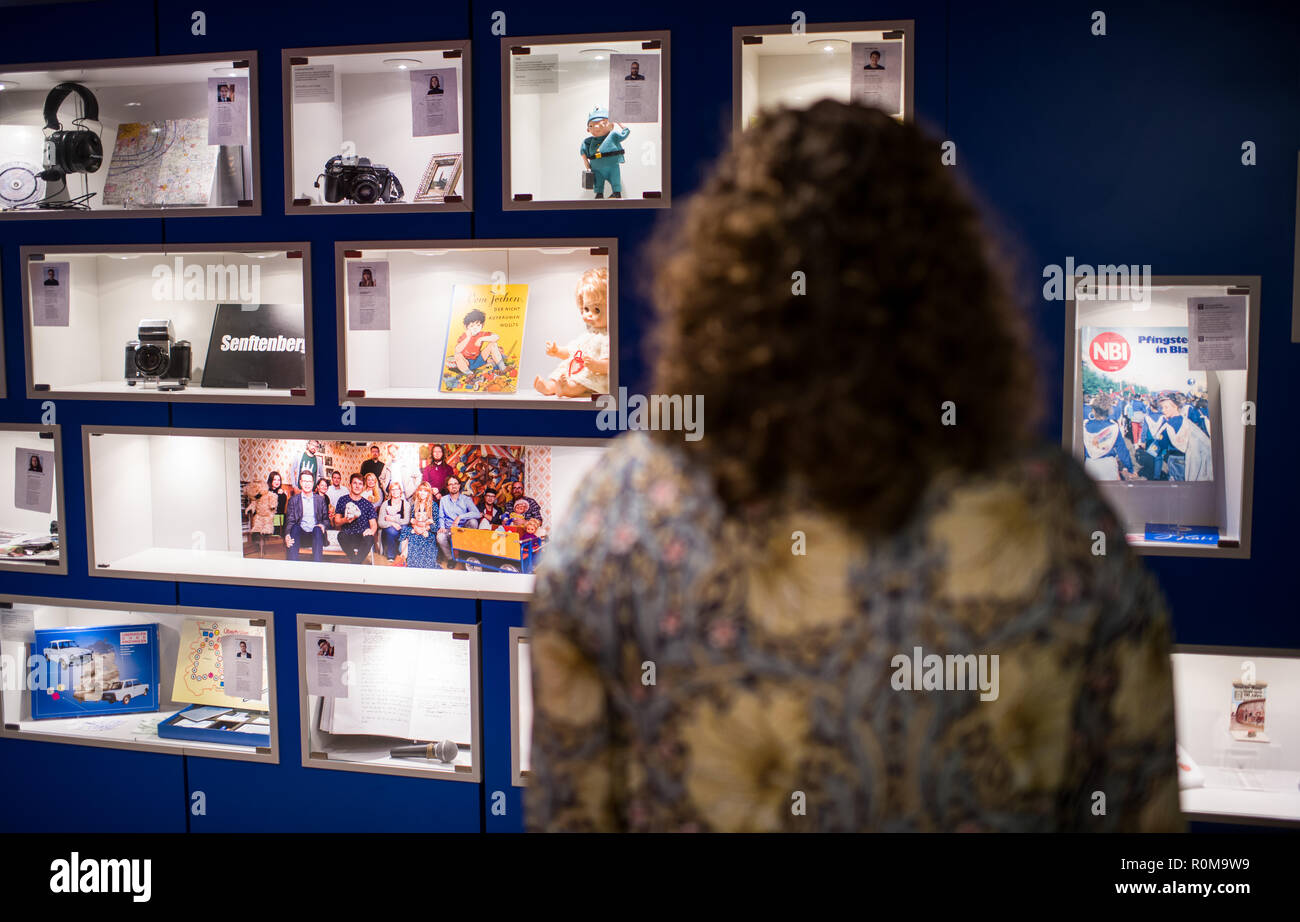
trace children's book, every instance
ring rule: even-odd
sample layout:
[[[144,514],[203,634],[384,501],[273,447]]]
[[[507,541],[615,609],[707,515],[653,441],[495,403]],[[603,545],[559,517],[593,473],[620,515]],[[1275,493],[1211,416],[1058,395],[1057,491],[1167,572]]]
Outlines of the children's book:
[[[515,393],[517,389],[519,365],[528,295],[528,284],[472,284],[453,286],[446,341],[440,379],[440,390],[445,393]]]

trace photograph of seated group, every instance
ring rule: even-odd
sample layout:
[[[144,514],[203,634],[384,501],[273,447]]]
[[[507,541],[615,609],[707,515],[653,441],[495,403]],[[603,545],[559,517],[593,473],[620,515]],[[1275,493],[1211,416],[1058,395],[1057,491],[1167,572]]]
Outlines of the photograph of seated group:
[[[248,498],[243,554],[247,557],[399,567],[497,571],[505,573],[532,573],[548,538],[547,524],[551,516],[549,447],[388,442],[367,445],[311,439],[304,446],[278,439],[239,439],[241,492]]]
[[[606,440],[522,437],[501,441],[459,436],[325,434],[107,427],[83,428],[92,575],[226,583],[526,600],[532,594],[535,568],[568,509],[606,449]],[[136,470],[147,487],[133,491],[114,489],[116,469]],[[197,494],[190,488],[197,477],[212,488]]]

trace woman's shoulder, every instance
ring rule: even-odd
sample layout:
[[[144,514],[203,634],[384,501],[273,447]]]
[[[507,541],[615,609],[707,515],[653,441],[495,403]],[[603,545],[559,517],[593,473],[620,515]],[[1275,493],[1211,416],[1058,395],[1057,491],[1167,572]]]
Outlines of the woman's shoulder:
[[[1148,576],[1132,560],[1121,523],[1079,464],[1054,447],[1040,447],[1008,460],[1000,469],[976,475],[946,475],[937,479],[922,501],[913,520],[911,547],[919,549],[940,568],[933,588],[948,602],[1018,603],[1040,596],[1046,591],[1074,596],[1088,587],[1102,593],[1133,590]]]

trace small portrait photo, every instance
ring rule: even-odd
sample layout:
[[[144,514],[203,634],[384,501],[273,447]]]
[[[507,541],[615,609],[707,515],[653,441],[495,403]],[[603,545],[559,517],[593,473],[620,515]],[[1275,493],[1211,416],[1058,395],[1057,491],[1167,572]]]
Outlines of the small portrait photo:
[[[869,52],[868,61],[863,68],[865,70],[881,70],[885,69],[881,61],[882,57],[880,51],[873,49]]]
[[[377,286],[374,278],[372,269],[367,267],[368,268],[363,268],[361,278],[359,283],[359,287],[370,288]]]
[[[46,286],[58,286],[60,283],[57,270],[53,268],[48,268],[43,283]]]
[[[633,81],[641,81],[646,79],[645,75],[641,74],[639,62],[634,60],[629,64],[629,72],[624,78],[624,80]]]
[[[317,657],[333,658],[335,655],[335,647],[327,637],[322,636],[317,641]]]
[[[235,91],[235,84],[218,84],[217,91],[217,101],[220,103],[229,103],[234,101]]]
[[[249,650],[247,641],[241,640],[238,643],[238,649],[236,653],[236,659],[252,659],[253,655]]]
[[[28,471],[31,472],[43,473],[43,468],[41,460],[39,456],[33,453],[29,458]]]
[[[435,74],[430,76],[428,89],[427,90],[426,95],[440,95],[444,93],[444,90],[441,84],[440,78]]]

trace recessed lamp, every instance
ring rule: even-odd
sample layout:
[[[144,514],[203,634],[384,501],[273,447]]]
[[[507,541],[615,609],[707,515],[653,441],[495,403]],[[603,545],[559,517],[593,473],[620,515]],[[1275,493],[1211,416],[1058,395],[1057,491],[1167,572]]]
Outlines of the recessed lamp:
[[[410,251],[415,255],[426,256],[432,256],[437,257],[446,255],[451,251],[447,249],[442,249],[438,250],[414,250]]]
[[[539,248],[539,252],[545,255],[554,255],[558,256],[569,255],[578,252],[578,248]]]
[[[16,87],[20,85],[18,81],[10,80],[7,79],[0,82],[0,91]]]
[[[580,55],[589,56],[595,60],[602,61],[606,59],[606,56],[615,53],[615,50],[611,48],[590,48],[579,51]]]
[[[817,46],[824,53],[832,54],[843,49],[849,45],[848,40],[823,38],[809,41],[808,45]]]
[[[142,103],[138,101],[132,101],[124,103],[125,107],[138,107],[142,106]]]
[[[228,65],[216,68],[212,71],[220,76],[233,77],[239,76],[238,71],[233,69]]]
[[[250,258],[261,259],[265,259],[274,258],[283,254],[271,252],[270,253],[264,252],[248,252],[241,254]]]
[[[420,59],[408,58],[391,58],[384,59],[382,63],[400,71],[405,71],[420,65],[422,63]]]

